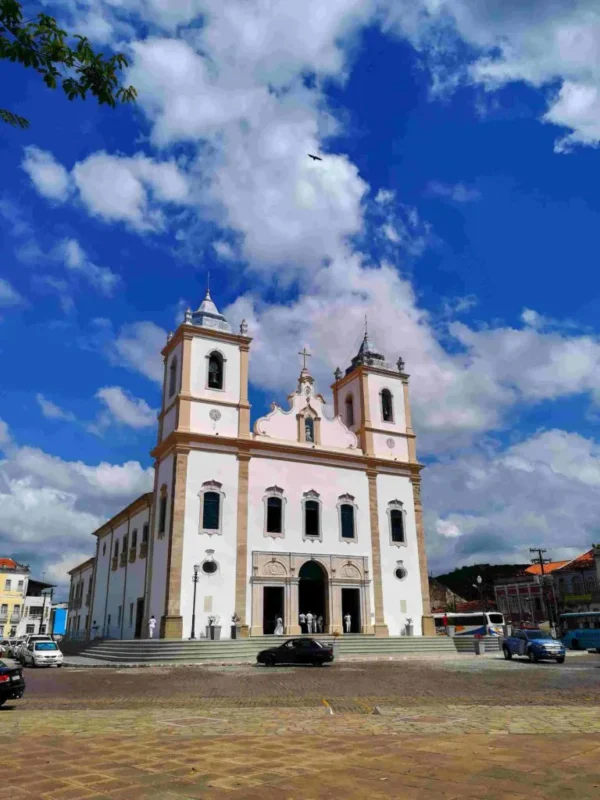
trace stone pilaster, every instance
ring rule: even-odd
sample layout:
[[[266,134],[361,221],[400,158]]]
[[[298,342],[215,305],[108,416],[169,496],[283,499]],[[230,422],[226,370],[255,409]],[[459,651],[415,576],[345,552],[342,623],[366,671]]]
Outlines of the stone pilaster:
[[[369,505],[372,549],[372,575],[374,591],[374,607],[375,619],[374,630],[375,636],[384,637],[389,635],[389,630],[385,623],[383,599],[382,576],[381,550],[378,511],[377,471],[369,469],[367,473],[369,492]]]
[[[245,453],[238,453],[238,487],[237,520],[236,567],[235,602],[235,610],[241,619],[242,636],[247,636],[248,622],[246,618],[247,590],[248,582],[247,574],[248,564],[248,546],[247,542],[248,522],[248,500],[249,466],[250,456]]]
[[[413,474],[411,481],[413,488],[418,554],[423,608],[422,631],[423,635],[435,635],[435,625],[433,617],[431,615],[427,558],[425,540],[421,499],[421,481],[419,476]]]
[[[174,462],[173,479],[171,488],[172,500],[167,566],[166,574],[167,578],[166,585],[164,615],[161,619],[160,628],[161,638],[183,638],[183,621],[181,615],[181,600],[185,503],[189,449],[178,449],[174,455]]]

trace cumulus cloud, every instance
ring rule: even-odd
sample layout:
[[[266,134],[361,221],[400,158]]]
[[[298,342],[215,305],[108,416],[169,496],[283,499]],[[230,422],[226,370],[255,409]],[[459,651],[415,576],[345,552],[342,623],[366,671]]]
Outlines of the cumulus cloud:
[[[21,166],[29,176],[37,191],[47,199],[62,202],[67,199],[71,190],[70,176],[64,166],[57,162],[52,154],[34,146],[26,146],[25,155]]]
[[[119,282],[119,276],[106,267],[100,267],[91,261],[78,241],[72,238],[64,238],[55,249],[55,257],[62,261],[69,271],[79,274],[90,284],[105,296],[111,296]]]
[[[65,410],[46,398],[43,394],[39,393],[36,396],[36,400],[44,417],[53,420],[73,421],[76,419],[73,413]]]
[[[144,321],[124,325],[117,336],[111,344],[109,352],[112,356],[112,360],[140,373],[156,383],[162,384],[164,369],[160,353],[166,343],[167,332],[151,321]]]
[[[453,184],[447,184],[437,181],[431,181],[428,185],[428,191],[430,194],[448,198],[459,203],[467,203],[476,201],[481,197],[480,192],[461,183]]]
[[[4,307],[5,308],[11,307],[23,304],[24,300],[22,296],[7,279],[0,278],[0,308]]]
[[[120,387],[114,386],[99,389],[95,396],[103,402],[113,420],[121,424],[137,429],[142,429],[156,425],[157,410],[149,407],[145,400],[133,397],[130,393]]]

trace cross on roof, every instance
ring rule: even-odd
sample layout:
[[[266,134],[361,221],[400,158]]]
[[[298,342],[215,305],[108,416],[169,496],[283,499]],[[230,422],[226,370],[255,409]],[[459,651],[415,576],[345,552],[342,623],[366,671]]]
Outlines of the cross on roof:
[[[306,369],[306,358],[313,356],[306,350],[306,346],[304,346],[302,352],[301,350],[298,354],[302,356],[304,360],[303,369]]]

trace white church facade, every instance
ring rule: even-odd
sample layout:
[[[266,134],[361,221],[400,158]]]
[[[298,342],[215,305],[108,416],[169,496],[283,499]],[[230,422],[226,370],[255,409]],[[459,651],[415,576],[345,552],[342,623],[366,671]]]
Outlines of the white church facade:
[[[337,368],[332,388],[334,409],[330,415],[305,362],[286,409],[276,405],[251,428],[248,394],[250,338],[244,321],[236,334],[207,294],[197,312],[186,311],[185,319],[163,348],[164,372],[162,407],[159,415],[153,492],[139,498],[96,531],[96,554],[91,568],[71,570],[71,578],[84,584],[70,593],[80,607],[70,610],[69,619],[77,618],[77,636],[125,638],[146,637],[151,616],[158,622],[156,634],[168,639],[203,635],[209,617],[217,617],[223,639],[229,636],[232,617],[238,619],[239,636],[272,634],[280,617],[286,634],[300,634],[300,614],[322,617],[324,633],[341,633],[349,616],[352,632],[378,636],[401,635],[410,626],[415,634],[433,634],[420,495],[420,472],[411,420],[407,375],[401,359],[393,369],[375,349],[366,333],[359,351],[344,373]]]

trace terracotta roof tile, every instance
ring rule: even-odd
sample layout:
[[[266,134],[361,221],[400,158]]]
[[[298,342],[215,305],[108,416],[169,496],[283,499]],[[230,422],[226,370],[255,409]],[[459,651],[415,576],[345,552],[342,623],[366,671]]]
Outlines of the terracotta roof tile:
[[[561,561],[551,562],[544,565],[544,573],[547,574],[559,569],[564,566],[570,562],[566,560]],[[539,564],[533,564],[525,570],[525,574],[532,575],[541,575],[541,568]]]
[[[17,566],[17,564],[13,559],[9,558],[0,558],[0,568],[6,568],[15,569]]]

